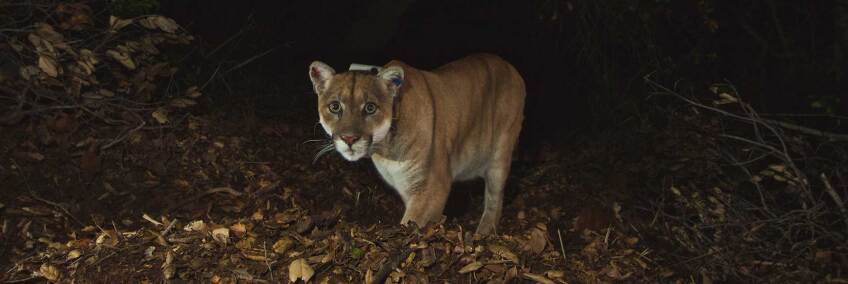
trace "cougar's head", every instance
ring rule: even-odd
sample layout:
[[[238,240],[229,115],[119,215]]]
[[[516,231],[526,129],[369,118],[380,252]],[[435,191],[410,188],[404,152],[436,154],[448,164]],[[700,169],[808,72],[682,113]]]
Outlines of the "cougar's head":
[[[319,121],[326,133],[330,136],[337,151],[346,159],[350,161],[355,161],[365,156],[370,156],[374,147],[385,139],[392,124],[393,110],[393,102],[398,93],[404,77],[403,70],[399,67],[394,66],[383,69],[376,74],[356,71],[345,72],[337,74],[329,65],[316,61],[309,66],[309,75],[318,98],[318,105]]]

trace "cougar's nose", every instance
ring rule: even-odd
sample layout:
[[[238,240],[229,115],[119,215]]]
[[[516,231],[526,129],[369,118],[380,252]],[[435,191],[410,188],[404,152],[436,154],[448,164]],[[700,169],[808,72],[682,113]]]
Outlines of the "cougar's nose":
[[[355,142],[359,140],[360,138],[359,136],[355,136],[351,135],[350,136],[346,135],[343,135],[339,137],[349,146],[352,146]]]

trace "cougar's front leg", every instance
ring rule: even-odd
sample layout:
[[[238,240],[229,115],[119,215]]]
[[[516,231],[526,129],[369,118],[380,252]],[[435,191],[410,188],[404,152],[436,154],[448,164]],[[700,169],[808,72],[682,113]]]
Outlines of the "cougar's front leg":
[[[451,179],[447,165],[443,166],[430,167],[429,173],[423,182],[416,188],[412,190],[406,203],[405,212],[400,224],[406,224],[410,221],[414,221],[419,227],[423,227],[429,222],[433,222],[438,221],[441,217],[450,191]]]

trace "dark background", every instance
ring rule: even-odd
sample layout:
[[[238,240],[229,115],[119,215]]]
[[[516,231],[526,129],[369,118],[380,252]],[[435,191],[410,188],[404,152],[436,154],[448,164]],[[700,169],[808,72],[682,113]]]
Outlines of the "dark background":
[[[527,82],[528,94],[522,142],[531,149],[543,143],[555,143],[576,134],[602,130],[644,112],[649,92],[642,78],[650,73],[653,80],[692,95],[706,94],[710,84],[728,82],[736,86],[741,97],[754,105],[763,114],[787,113],[813,115],[800,123],[837,131],[832,119],[816,120],[820,116],[826,118],[846,112],[846,46],[848,42],[848,19],[845,1],[700,1],[458,1],[448,0],[426,1],[208,1],[162,1],[161,12],[176,19],[209,47],[203,59],[214,64],[236,65],[262,55],[237,71],[267,88],[249,93],[259,96],[266,113],[284,112],[288,109],[314,109],[314,97],[300,94],[310,90],[305,67],[313,60],[321,60],[342,71],[352,62],[381,65],[392,59],[398,59],[420,68],[432,68],[473,52],[490,52],[498,54],[515,65]]]

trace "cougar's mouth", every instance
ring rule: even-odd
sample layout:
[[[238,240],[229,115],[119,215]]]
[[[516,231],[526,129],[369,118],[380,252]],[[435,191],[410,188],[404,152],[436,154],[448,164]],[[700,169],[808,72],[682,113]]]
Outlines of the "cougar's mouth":
[[[342,155],[342,157],[349,161],[356,161],[367,155],[369,152],[371,141],[371,137],[364,137],[349,145],[341,139],[338,138],[334,139],[335,147],[338,152]]]

